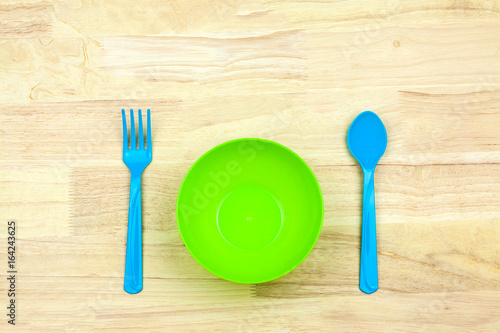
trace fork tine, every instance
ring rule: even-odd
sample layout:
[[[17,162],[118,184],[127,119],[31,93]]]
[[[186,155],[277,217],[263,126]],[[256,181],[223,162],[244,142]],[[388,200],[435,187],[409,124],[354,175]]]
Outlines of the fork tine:
[[[122,109],[122,113],[123,129],[123,150],[127,150],[128,148],[128,140],[127,129],[127,125],[125,113],[124,109]]]
[[[139,126],[139,133],[138,137],[139,145],[139,150],[143,150],[144,148],[144,140],[143,129],[142,114],[141,109],[138,110]]]
[[[152,147],[151,128],[151,124],[150,109],[148,109],[147,112],[147,149],[150,155],[151,153],[152,155]]]
[[[136,149],[136,143],[135,130],[135,126],[133,109],[130,110],[131,124],[131,142],[130,149]]]

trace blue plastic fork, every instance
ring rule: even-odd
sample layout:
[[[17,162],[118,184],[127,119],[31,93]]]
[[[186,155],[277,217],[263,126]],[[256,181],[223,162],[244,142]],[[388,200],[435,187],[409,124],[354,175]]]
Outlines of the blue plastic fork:
[[[142,218],[141,195],[141,177],[144,170],[150,163],[152,159],[151,124],[150,109],[147,110],[147,145],[145,149],[144,144],[142,117],[141,109],[138,110],[139,125],[138,148],[136,142],[134,116],[133,109],[130,110],[130,149],[128,144],[127,123],[124,109],[122,109],[123,131],[123,160],[129,169],[131,174],[127,240],[125,269],[124,286],[124,290],[131,294],[139,293],[143,288],[143,271],[142,248]]]

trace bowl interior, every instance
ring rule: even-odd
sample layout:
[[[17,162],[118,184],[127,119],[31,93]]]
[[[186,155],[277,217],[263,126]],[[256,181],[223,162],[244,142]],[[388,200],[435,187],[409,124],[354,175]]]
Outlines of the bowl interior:
[[[323,216],[323,204],[321,191],[318,183],[312,171],[300,157],[286,147],[271,141],[259,139],[239,139],[224,143],[212,149],[202,156],[189,170],[180,188],[177,204],[177,217],[179,230],[186,246],[195,259],[209,271],[227,280],[245,283],[256,283],[268,281],[286,274],[302,262],[312,249],[320,233]]]

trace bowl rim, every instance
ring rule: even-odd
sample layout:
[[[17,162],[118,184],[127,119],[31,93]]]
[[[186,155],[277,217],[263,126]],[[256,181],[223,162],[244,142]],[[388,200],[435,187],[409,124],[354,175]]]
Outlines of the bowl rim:
[[[314,248],[318,240],[322,230],[324,219],[324,205],[323,194],[319,182],[311,168],[302,157],[301,157],[291,149],[277,142],[271,140],[259,138],[253,138],[239,138],[226,141],[213,147],[200,156],[191,166],[184,176],[178,191],[176,201],[176,217],[177,227],[183,243],[190,254],[201,266],[211,273],[218,277],[232,282],[244,284],[257,284],[272,281],[286,275],[295,269],[306,259]],[[278,147],[287,151],[296,157],[305,167],[307,171],[312,177],[319,193],[320,212],[319,221],[319,228],[309,249],[301,259],[288,270],[281,274],[277,274],[273,277],[255,281],[245,281],[229,278],[215,272],[204,264],[191,250],[183,235],[179,221],[180,221],[179,208],[179,198],[186,180],[190,174],[200,161],[207,155],[211,153],[215,150],[229,144],[230,144],[242,141],[258,141],[277,146]]]

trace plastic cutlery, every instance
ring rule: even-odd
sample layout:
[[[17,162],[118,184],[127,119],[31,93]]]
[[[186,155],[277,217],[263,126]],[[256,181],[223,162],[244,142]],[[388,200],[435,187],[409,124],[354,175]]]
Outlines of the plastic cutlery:
[[[374,113],[370,111],[365,111],[357,116],[350,126],[347,137],[348,146],[351,153],[358,161],[363,170],[364,183],[363,190],[363,206],[362,229],[361,251],[360,280],[359,284],[360,290],[368,294],[375,292],[378,288],[377,250],[376,233],[375,197],[374,188],[374,173],[377,163],[384,153],[387,145],[387,134],[384,125],[378,116]]]
[[[141,187],[141,177],[144,170],[150,163],[152,159],[151,124],[150,109],[147,110],[147,146],[144,148],[144,140],[142,118],[142,114],[140,108],[138,111],[139,131],[137,148],[135,129],[134,114],[131,108],[130,113],[130,149],[128,143],[127,124],[125,110],[122,109],[123,131],[123,160],[129,169],[131,175],[127,239],[125,270],[124,285],[124,290],[131,294],[139,293],[143,288],[143,272],[142,249],[142,222]]]

